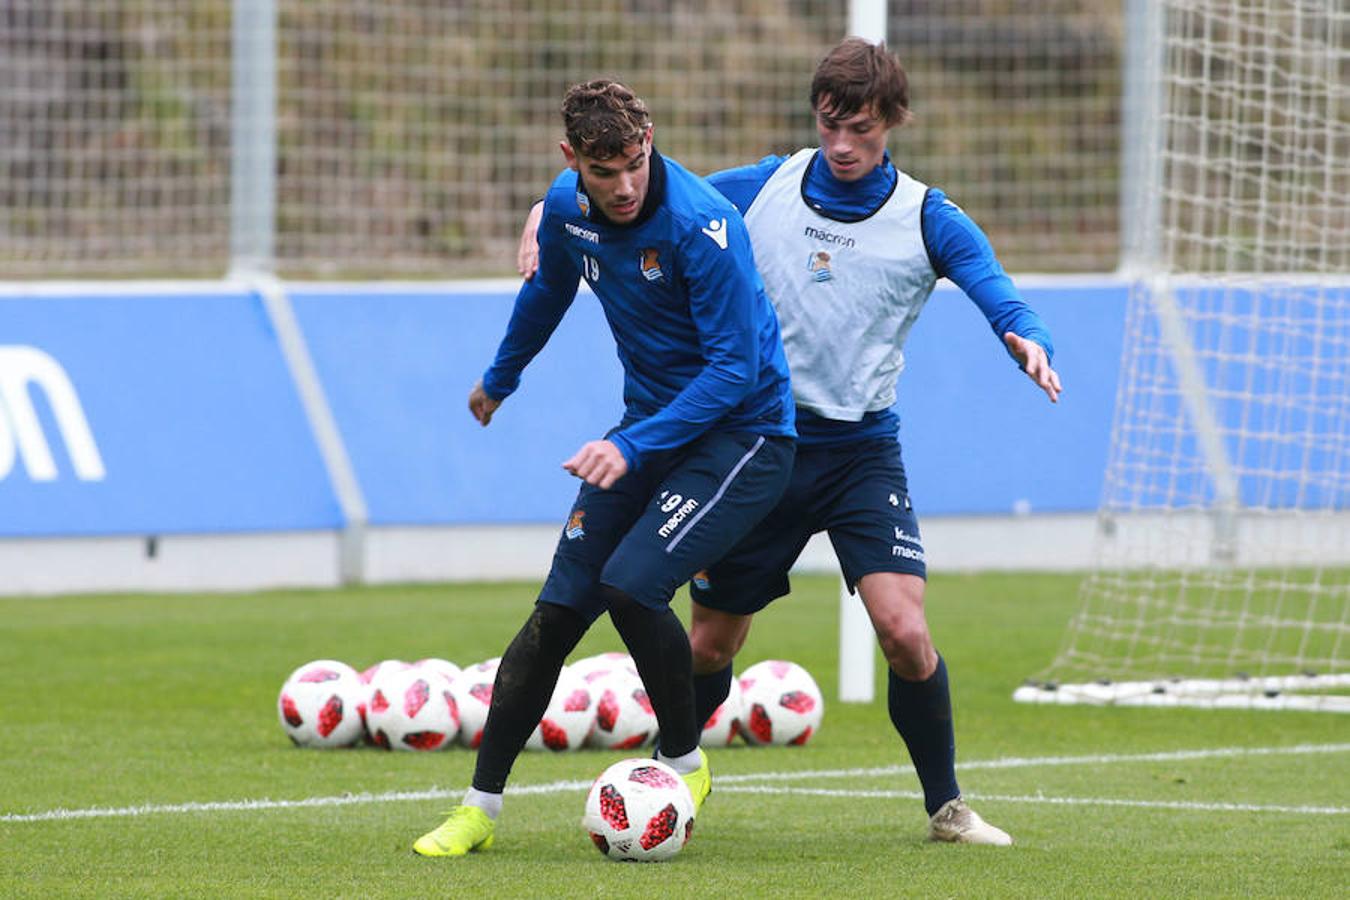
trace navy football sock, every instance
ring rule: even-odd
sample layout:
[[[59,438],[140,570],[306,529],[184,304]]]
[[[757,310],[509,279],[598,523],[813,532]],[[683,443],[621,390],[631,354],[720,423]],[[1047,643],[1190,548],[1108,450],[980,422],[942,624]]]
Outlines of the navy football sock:
[[[923,682],[905,681],[889,670],[888,705],[891,720],[907,747],[924,791],[925,807],[931,817],[944,803],[960,795],[954,769],[955,753],[954,731],[948,679],[945,661],[939,656],[936,671]]]
[[[733,674],[733,666],[729,663],[724,669],[708,674],[694,674],[693,679],[696,718],[701,730],[713,713],[729,696]]]
[[[634,661],[657,716],[662,754],[676,758],[697,748],[702,724],[695,721],[695,704],[692,683],[692,659],[687,635],[678,617],[668,608],[654,609],[643,606],[623,592],[606,585],[604,591],[612,620]]]
[[[713,713],[729,695],[732,677],[732,665],[728,664],[724,669],[708,674],[693,674],[693,682],[695,705],[695,719],[701,730]],[[658,738],[658,752],[660,752],[660,743]]]
[[[548,603],[537,603],[530,617],[503,654],[497,673],[482,741],[478,751],[472,783],[474,790],[501,795],[515,760],[546,710],[565,659],[588,629],[588,623],[572,609]]]

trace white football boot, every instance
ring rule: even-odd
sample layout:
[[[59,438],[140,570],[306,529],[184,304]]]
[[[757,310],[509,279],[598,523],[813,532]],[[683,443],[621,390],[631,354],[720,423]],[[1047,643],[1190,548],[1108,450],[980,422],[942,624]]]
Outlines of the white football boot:
[[[1007,846],[1012,844],[1012,839],[1007,833],[987,823],[958,796],[945,804],[929,819],[928,836],[929,841]]]

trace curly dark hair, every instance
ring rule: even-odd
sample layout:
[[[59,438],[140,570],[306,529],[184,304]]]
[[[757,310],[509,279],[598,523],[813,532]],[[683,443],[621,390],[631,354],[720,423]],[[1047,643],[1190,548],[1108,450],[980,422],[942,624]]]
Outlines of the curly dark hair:
[[[596,159],[609,159],[619,155],[628,147],[640,143],[651,122],[645,103],[623,84],[610,79],[597,79],[573,85],[566,93],[561,107],[567,141],[574,150]]]
[[[851,37],[842,41],[827,54],[817,67],[811,86],[811,103],[814,110],[821,111],[821,103],[826,103],[826,111],[834,118],[848,118],[860,112],[871,110],[890,127],[904,124],[910,119],[907,75],[899,61],[883,44],[873,44],[861,38]]]

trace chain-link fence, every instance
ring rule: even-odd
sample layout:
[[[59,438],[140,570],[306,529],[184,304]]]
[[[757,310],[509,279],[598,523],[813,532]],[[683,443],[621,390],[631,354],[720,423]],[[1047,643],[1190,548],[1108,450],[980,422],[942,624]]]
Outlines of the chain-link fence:
[[[558,104],[567,84],[602,73],[623,78],[649,102],[662,151],[704,173],[815,143],[807,90],[815,63],[846,30],[846,4],[801,0],[756,0],[735,4],[694,0],[582,0],[545,4],[524,0],[278,0],[276,266],[282,276],[412,278],[510,274],[520,218],[560,168]],[[214,276],[225,273],[230,256],[231,0],[0,0],[0,278]],[[894,0],[889,4],[888,41],[910,70],[915,123],[893,134],[890,148],[901,168],[943,188],[982,224],[1012,271],[1102,271],[1118,263],[1121,0]]]

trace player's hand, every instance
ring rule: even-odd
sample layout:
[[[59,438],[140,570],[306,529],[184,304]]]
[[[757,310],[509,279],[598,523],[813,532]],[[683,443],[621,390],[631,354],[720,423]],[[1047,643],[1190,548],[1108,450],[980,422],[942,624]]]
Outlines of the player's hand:
[[[597,440],[586,443],[569,459],[561,465],[565,470],[590,484],[607,490],[628,472],[628,464],[617,446],[608,440]]]
[[[517,254],[517,269],[522,277],[529,280],[538,269],[538,251],[537,232],[542,218],[543,200],[535,203],[530,209],[521,234]]]
[[[1023,370],[1046,394],[1052,402],[1057,402],[1062,389],[1059,377],[1050,364],[1044,349],[1038,343],[1024,338],[1012,332],[1008,332],[1003,335],[1004,343],[1020,364]]]
[[[484,391],[481,380],[473,386],[469,395],[468,404],[471,415],[485,428],[490,422],[495,412],[501,406],[501,401],[492,398]]]

